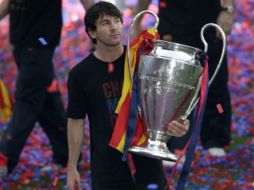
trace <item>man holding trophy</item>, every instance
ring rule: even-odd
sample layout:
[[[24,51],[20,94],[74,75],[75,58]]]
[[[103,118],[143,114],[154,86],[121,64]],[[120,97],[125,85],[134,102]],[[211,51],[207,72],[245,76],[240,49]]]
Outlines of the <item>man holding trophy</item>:
[[[67,184],[70,190],[76,189],[81,190],[81,183],[80,176],[77,170],[77,162],[81,150],[83,139],[83,132],[84,120],[87,114],[89,120],[90,128],[90,137],[92,190],[145,190],[150,188],[162,190],[165,189],[166,181],[161,160],[150,157],[134,154],[128,154],[127,162],[122,160],[122,153],[109,146],[117,117],[115,110],[120,98],[121,98],[123,85],[126,70],[125,63],[126,48],[122,43],[123,29],[121,13],[113,4],[104,1],[97,3],[87,10],[85,18],[85,22],[86,32],[95,44],[95,51],[73,68],[70,72],[68,80],[68,95],[69,95],[67,112],[68,120],[68,136],[69,154]],[[181,119],[168,122],[163,126],[165,135],[179,137],[185,134],[189,127],[189,123],[188,119]]]

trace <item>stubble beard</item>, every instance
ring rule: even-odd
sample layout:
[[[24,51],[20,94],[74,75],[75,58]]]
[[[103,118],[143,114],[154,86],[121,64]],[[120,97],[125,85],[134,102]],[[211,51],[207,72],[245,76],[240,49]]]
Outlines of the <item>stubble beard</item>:
[[[113,41],[97,39],[97,43],[99,43],[104,46],[107,47],[114,47],[118,46],[122,44],[122,41],[120,40],[115,42]]]

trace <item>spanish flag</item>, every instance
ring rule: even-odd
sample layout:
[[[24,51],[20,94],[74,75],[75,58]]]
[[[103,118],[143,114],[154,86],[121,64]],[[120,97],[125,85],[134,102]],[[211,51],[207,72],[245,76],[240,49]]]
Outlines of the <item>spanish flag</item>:
[[[6,123],[8,119],[12,114],[13,108],[13,101],[9,93],[7,88],[1,79],[0,80],[0,114],[3,122]]]
[[[124,81],[122,91],[122,95],[117,105],[116,112],[118,115],[115,126],[109,145],[110,146],[116,149],[124,154],[123,160],[126,160],[127,156],[128,148],[132,145],[141,145],[145,143],[147,139],[146,132],[140,116],[137,111],[138,99],[138,95],[137,70],[140,56],[148,53],[153,49],[154,41],[159,38],[158,32],[154,27],[144,31],[138,35],[130,45],[129,51],[130,57],[131,69],[133,77],[131,80],[128,62],[128,56],[126,52],[124,71]]]

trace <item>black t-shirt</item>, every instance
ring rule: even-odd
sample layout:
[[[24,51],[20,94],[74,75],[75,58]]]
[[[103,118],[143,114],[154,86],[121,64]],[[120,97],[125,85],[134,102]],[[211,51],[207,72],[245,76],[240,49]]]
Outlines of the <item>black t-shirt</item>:
[[[211,22],[215,23],[218,15],[221,9],[220,0],[159,0],[159,15],[160,21],[158,30],[161,35],[170,34],[176,37],[187,36],[199,36],[202,26],[206,24]]]
[[[116,150],[108,146],[114,127],[116,116],[114,112],[121,95],[124,71],[124,54],[119,58],[110,64],[97,59],[92,53],[85,59],[70,71],[68,81],[68,99],[69,97],[67,112],[68,117],[76,119],[83,119],[87,115],[89,120],[90,128],[91,171],[92,177],[92,186],[96,188],[133,185],[133,180],[128,166],[126,162],[122,161],[122,154]],[[137,173],[136,178],[136,183],[147,183],[153,181],[164,179],[164,175],[161,161],[144,157],[134,155],[134,162],[136,166]]]
[[[47,45],[53,47],[59,44],[60,37],[62,24],[61,0],[10,0],[10,40],[12,44],[16,47],[38,47]]]

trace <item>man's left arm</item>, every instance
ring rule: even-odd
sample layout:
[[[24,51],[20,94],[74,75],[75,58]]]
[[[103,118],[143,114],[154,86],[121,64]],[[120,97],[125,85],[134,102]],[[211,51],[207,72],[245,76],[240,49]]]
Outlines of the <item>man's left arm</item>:
[[[221,0],[221,5],[222,9],[217,19],[217,24],[222,28],[226,35],[230,34],[231,31],[233,26],[233,17],[235,9],[235,7],[234,0],[223,0],[222,2]]]
[[[235,7],[235,5],[234,0],[222,0],[221,3],[222,8],[223,7],[227,7],[231,6]]]

